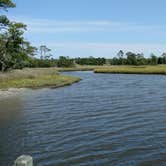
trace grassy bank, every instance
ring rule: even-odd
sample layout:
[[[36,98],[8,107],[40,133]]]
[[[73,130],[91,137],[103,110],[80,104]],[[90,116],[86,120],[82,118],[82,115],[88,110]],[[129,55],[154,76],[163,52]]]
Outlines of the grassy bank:
[[[107,73],[122,74],[161,74],[166,75],[166,65],[158,65],[156,66],[114,66],[106,67],[95,69],[94,70],[95,73]]]
[[[14,70],[10,72],[2,73],[0,73],[0,89],[7,90],[5,89],[14,88],[32,88],[51,87],[55,88],[57,87],[61,87],[63,86],[70,85],[73,83],[80,81],[80,78],[68,76],[60,75],[55,68],[46,68],[44,69],[39,68],[35,69],[28,69],[18,70]]]
[[[56,68],[57,71],[62,72],[75,71],[94,71],[92,70],[100,68],[103,66],[93,66],[85,65],[83,66],[79,65],[74,66],[76,67],[64,68]]]

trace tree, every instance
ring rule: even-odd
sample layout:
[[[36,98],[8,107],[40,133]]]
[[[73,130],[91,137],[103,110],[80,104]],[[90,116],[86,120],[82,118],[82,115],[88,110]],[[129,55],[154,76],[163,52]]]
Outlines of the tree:
[[[3,10],[7,10],[9,8],[14,8],[16,6],[15,3],[14,3],[10,0],[0,0],[0,9]]]
[[[157,56],[155,56],[152,52],[151,57],[151,63],[150,61],[151,65],[157,65],[158,64],[158,60]]]
[[[29,57],[34,55],[36,50],[36,48],[31,46],[29,42],[24,41],[24,37],[23,36],[24,32],[26,29],[26,25],[22,24],[24,23],[19,23],[12,22],[9,26],[8,31],[7,31],[3,34],[2,34],[0,39],[1,45],[0,58],[0,62],[1,70],[4,71],[10,68],[22,68],[24,67],[24,63]]]
[[[37,55],[37,50],[39,49],[35,48],[37,47],[31,46],[30,42],[26,41],[23,41],[22,45],[21,43],[22,51],[23,53],[24,51],[24,55],[25,54],[29,57],[34,58],[35,55]]]
[[[60,56],[58,61],[57,62],[57,66],[60,67],[73,67],[74,65],[74,61],[68,57]]]
[[[139,54],[139,52],[136,57],[137,59],[137,65],[145,65],[147,63],[143,53]]]
[[[121,49],[117,54],[118,60],[118,65],[123,65],[124,63],[124,57],[123,59],[124,55],[124,53]]]
[[[121,49],[117,54],[118,58],[123,58],[124,54],[124,53]]]
[[[76,58],[74,59],[77,64],[84,65],[104,65],[106,63],[106,59],[105,58],[101,58],[97,57],[99,58],[89,57],[87,58]]]
[[[7,50],[6,45],[8,40],[6,34],[4,35],[5,34],[0,34],[0,70],[4,71],[4,69],[5,71],[8,65],[8,61],[9,62],[11,57],[10,56],[7,52]],[[12,8],[16,6],[15,5],[11,0],[0,0],[0,11],[5,10],[6,12],[8,8]],[[8,30],[7,29],[10,24],[10,22],[8,18],[4,15],[0,15],[0,32],[3,28],[4,29]]]
[[[0,70],[4,71],[9,67],[7,67],[9,62],[11,58],[9,54],[7,54],[6,45],[7,39],[5,35],[1,34],[0,37]]]
[[[26,29],[26,25],[25,25],[22,23],[18,23],[12,22],[9,26],[8,32],[7,30],[4,35],[6,36],[7,40],[5,44],[6,50],[6,56],[9,56],[10,58],[8,64],[9,62],[10,66],[7,66],[6,70],[8,68],[22,68],[23,66],[23,62],[27,57],[24,50],[22,46],[23,46],[24,42],[24,38],[23,36],[24,32]]]
[[[51,49],[47,48],[47,46],[45,45],[41,45],[39,48],[40,54],[40,58],[43,59],[49,59],[52,55],[50,53]]]
[[[128,52],[126,53],[127,57],[127,64],[130,65],[137,65],[137,60],[136,56],[138,56],[136,54],[131,52]]]
[[[30,63],[29,59],[33,57],[36,53],[37,49],[35,47],[31,46],[29,42],[25,41],[23,35],[26,29],[26,25],[22,23],[12,22],[4,15],[0,15],[0,30],[4,29],[2,30],[0,34],[0,70],[3,71],[7,70],[10,68],[22,68]],[[15,5],[12,1],[13,0],[0,0],[0,11],[3,10],[7,11],[8,8],[12,8],[16,6]]]
[[[160,56],[162,56],[162,63],[165,64],[166,64],[166,53],[164,53]]]
[[[10,22],[8,18],[4,15],[1,15],[0,18],[0,30],[5,29],[7,29],[8,25],[9,27]]]
[[[116,57],[114,57],[114,58],[110,60],[111,65],[119,65],[119,59]]]
[[[15,4],[10,0],[0,0],[0,11],[3,10],[7,11],[8,8],[14,8],[15,6]],[[9,26],[10,21],[9,20],[5,15],[0,15],[0,30],[1,30],[7,26]]]

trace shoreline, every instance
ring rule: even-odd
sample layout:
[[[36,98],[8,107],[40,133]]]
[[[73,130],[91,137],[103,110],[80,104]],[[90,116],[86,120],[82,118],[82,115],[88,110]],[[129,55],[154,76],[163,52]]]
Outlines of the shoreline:
[[[69,86],[75,83],[79,83],[77,82],[81,81],[81,78],[73,77],[69,76],[59,75],[59,78],[60,80],[62,76],[62,82],[58,82],[60,81],[55,79],[54,82],[50,81],[49,83],[49,81],[45,83],[42,83],[38,85],[38,83],[35,84],[35,80],[31,79],[24,80],[26,82],[23,82],[22,84],[18,82],[23,80],[20,80],[13,80],[9,81],[11,85],[11,86],[6,85],[6,86],[1,83],[0,84],[0,88],[1,86],[0,91],[1,92],[0,95],[3,92],[7,91],[12,92],[17,92],[19,90],[31,89],[32,90],[44,88],[54,88],[52,89],[66,86]],[[15,82],[15,81],[19,83],[17,84],[13,83],[13,81]],[[32,84],[34,85],[31,85],[31,80],[33,82]],[[53,79],[55,78],[51,76]],[[44,80],[43,77],[42,79]]]
[[[19,88],[12,88],[4,89],[0,89],[0,100],[3,100],[7,98],[19,96],[18,95],[25,92],[29,90],[33,90],[46,89],[53,89],[69,86],[79,82],[80,81],[82,80],[80,79],[79,79],[72,82],[67,82],[63,84],[55,85],[44,85],[39,87],[35,87]]]
[[[57,88],[71,85],[71,84],[79,82],[81,78],[61,74],[61,72],[80,71],[92,71],[97,74],[97,73],[108,74],[132,74],[159,75],[166,75],[166,65],[148,66],[144,65],[146,66],[78,66],[71,68],[59,68],[55,67],[51,68],[27,68],[20,70],[13,70],[8,72],[2,73],[0,73],[0,97],[2,93],[2,92],[7,91],[12,92],[10,91],[14,91],[10,89],[16,89],[17,92],[18,90],[19,89],[23,89],[27,88],[30,89],[51,88]]]
[[[156,66],[114,66],[106,67],[95,69],[94,68],[94,73],[111,74],[132,74],[149,75],[166,75],[166,65],[158,65]]]
[[[26,88],[10,88],[6,90],[4,90],[0,89],[0,100],[2,100],[3,98],[3,100],[7,98],[14,97],[18,96],[19,94],[27,90]]]
[[[16,89],[20,89],[24,88],[31,89],[50,88],[57,88],[65,86],[68,86],[81,80],[81,78],[70,76],[60,74],[55,68],[47,68],[41,69],[43,68],[40,68],[36,69],[28,69],[18,70],[14,70],[10,72],[2,73],[0,73],[0,89],[1,93],[0,94],[5,91],[12,91]]]
[[[148,73],[134,72],[115,72],[107,71],[109,72],[105,71],[107,72],[103,71],[94,71],[95,74],[122,74],[126,75],[124,74],[129,75],[161,75],[166,76],[166,73]]]

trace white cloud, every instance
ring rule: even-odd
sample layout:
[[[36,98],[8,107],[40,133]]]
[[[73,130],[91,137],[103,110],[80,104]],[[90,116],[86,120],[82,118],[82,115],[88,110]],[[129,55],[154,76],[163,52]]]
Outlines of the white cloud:
[[[101,43],[92,43],[84,42],[86,43],[81,42],[82,38],[80,36],[79,42],[63,42],[59,43],[55,38],[55,42],[49,40],[49,36],[53,35],[57,33],[63,34],[67,33],[71,34],[78,33],[80,34],[98,32],[106,32],[105,34],[111,36],[115,31],[117,36],[121,32],[125,32],[122,34],[126,34],[130,35],[140,32],[136,37],[138,37],[138,35],[142,35],[142,38],[148,38],[152,43],[151,39],[154,34],[158,35],[162,35],[162,39],[166,34],[166,27],[161,25],[147,25],[134,23],[120,22],[115,22],[108,20],[95,20],[73,21],[62,21],[56,20],[38,19],[22,17],[17,17],[9,16],[10,19],[23,22],[28,25],[28,32],[25,36],[31,36],[33,44],[36,45],[40,45],[44,43],[54,51],[55,49],[55,55],[59,56],[61,55],[75,57],[82,56],[80,57],[90,56],[111,57],[115,56],[117,52],[121,49],[125,51],[125,52],[130,51],[136,52],[143,53],[147,56],[152,52],[156,54],[156,55],[160,55],[162,52],[166,52],[166,45],[158,43],[151,44],[145,43],[146,44],[140,43],[128,43],[130,42],[122,43],[104,43],[103,37],[102,39],[100,39]],[[43,43],[38,42],[34,42],[36,37],[34,36],[38,36]],[[108,34],[107,32],[112,32],[112,34]],[[133,41],[137,42],[137,38]],[[44,37],[43,34],[47,34]],[[115,39],[115,34],[114,37]]]
[[[18,17],[8,16],[13,20],[19,21],[23,22],[28,25],[29,34],[30,33],[52,33],[50,34],[57,33],[68,33],[87,32],[127,32],[125,31],[134,32],[154,32],[152,33],[164,31],[166,30],[166,27],[157,25],[148,25],[133,23],[120,22],[116,22],[108,20],[94,20],[74,21],[64,21],[54,20],[42,19],[38,19],[22,17]]]

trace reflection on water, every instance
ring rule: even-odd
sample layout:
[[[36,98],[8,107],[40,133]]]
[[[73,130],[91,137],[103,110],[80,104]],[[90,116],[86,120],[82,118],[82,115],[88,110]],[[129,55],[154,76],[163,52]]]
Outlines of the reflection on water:
[[[21,118],[20,117],[23,111],[23,104],[20,98],[16,96],[15,97],[11,97],[3,99],[0,100],[0,123],[3,122],[9,122],[14,120],[15,119]]]
[[[24,108],[23,106],[24,104],[20,97],[20,96],[13,95],[12,97],[5,97],[4,100],[1,96],[0,103],[0,166],[11,166],[16,157],[16,155],[24,153],[23,149],[25,142],[25,137],[27,134],[22,125],[21,124],[24,120],[23,116]],[[8,161],[6,161],[6,156],[7,158]]]

